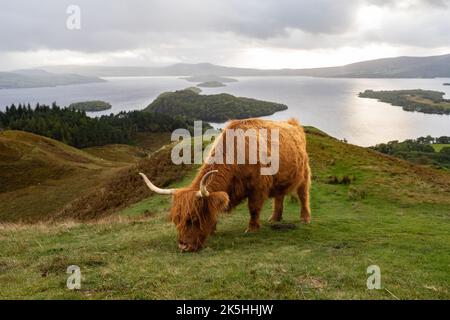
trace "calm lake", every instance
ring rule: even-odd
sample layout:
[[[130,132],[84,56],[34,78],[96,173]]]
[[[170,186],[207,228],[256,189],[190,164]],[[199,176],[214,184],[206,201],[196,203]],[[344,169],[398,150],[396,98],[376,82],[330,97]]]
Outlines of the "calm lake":
[[[403,111],[401,107],[396,107],[370,99],[359,98],[356,94],[367,89],[382,90],[407,89],[426,89],[446,92],[446,97],[450,98],[450,86],[443,86],[443,82],[450,82],[450,79],[332,79],[301,77],[233,77],[240,81],[218,88],[202,88],[204,94],[208,94],[225,92],[235,95],[283,103],[290,108],[266,118],[275,119],[286,119],[292,117],[299,119],[302,124],[314,126],[337,138],[346,139],[351,143],[363,146],[368,146],[393,140],[401,140],[428,135],[435,136],[450,135],[450,115],[432,115]],[[113,108],[105,112],[90,114],[97,115],[125,110],[143,109],[164,91],[182,89],[195,84],[173,77],[117,77],[113,78],[104,78],[109,81],[105,83],[66,86],[46,88],[0,90],[0,110],[13,103],[49,104],[54,101],[63,106],[76,102],[90,100],[103,100],[112,104]]]

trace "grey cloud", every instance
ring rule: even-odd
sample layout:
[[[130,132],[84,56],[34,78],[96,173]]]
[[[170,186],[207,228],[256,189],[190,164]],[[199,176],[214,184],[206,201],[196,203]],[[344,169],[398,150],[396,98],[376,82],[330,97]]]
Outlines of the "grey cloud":
[[[224,1],[220,0],[208,1],[193,0],[189,1],[158,0],[148,1],[140,0],[128,1],[48,0],[35,1],[13,0],[6,0],[0,13],[0,31],[1,35],[0,50],[31,50],[42,48],[90,51],[115,50],[166,43],[172,43],[182,39],[201,37],[204,33],[219,32],[228,32],[244,37],[259,39],[266,39],[286,34],[286,29],[300,29],[306,32],[314,33],[337,34],[345,31],[353,25],[354,3],[331,0],[272,0]],[[73,3],[79,4],[82,14],[82,29],[78,31],[70,31],[65,28],[65,22],[67,18],[66,7]]]
[[[173,0],[133,0],[127,1],[93,0],[2,0],[0,15],[0,52],[31,51],[40,49],[80,51],[90,53],[146,48],[169,55],[181,56],[203,51],[214,52],[226,51],[238,42],[244,45],[254,43],[260,46],[270,46],[305,49],[328,48],[379,42],[416,46],[445,46],[450,42],[448,17],[450,0],[408,0],[409,8],[400,8],[397,0],[360,0],[348,1],[326,0],[191,0],[187,1]],[[355,25],[358,9],[368,4],[384,7],[401,16],[410,9],[412,18],[387,21],[375,31],[360,33]],[[82,29],[78,31],[66,30],[66,8],[72,4],[80,5],[82,15]]]
[[[410,0],[409,2],[408,0],[410,8],[411,7],[415,7],[419,6],[432,8],[433,7],[444,8],[449,6],[450,2],[450,0]],[[387,6],[396,7],[400,4],[402,4],[402,1],[394,0],[366,0],[366,3],[375,5],[380,6]]]

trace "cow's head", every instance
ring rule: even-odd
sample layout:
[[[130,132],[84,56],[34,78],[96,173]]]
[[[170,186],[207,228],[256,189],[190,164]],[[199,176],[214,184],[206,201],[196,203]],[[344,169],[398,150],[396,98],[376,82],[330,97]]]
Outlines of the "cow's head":
[[[207,173],[202,177],[198,191],[192,187],[177,189],[162,189],[155,186],[150,181],[144,174],[140,173],[148,187],[153,191],[159,194],[174,196],[171,211],[171,219],[177,227],[178,233],[178,246],[183,251],[189,251],[193,252],[201,249],[209,235],[215,230],[217,219],[217,214],[228,207],[229,198],[226,192],[209,192],[206,186],[206,182],[209,176],[218,170],[214,170]]]

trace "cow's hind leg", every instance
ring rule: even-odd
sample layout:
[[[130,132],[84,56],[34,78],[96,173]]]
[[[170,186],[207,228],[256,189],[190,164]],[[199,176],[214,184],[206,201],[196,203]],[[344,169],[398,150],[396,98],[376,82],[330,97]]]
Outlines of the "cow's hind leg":
[[[283,207],[284,195],[280,195],[282,196],[276,196],[273,201],[273,211],[272,215],[269,220],[271,222],[278,222],[282,220]]]
[[[255,196],[250,196],[248,199],[248,206],[250,214],[250,219],[248,227],[245,232],[248,232],[257,231],[260,227],[260,213],[262,209],[265,199],[266,198],[260,195],[253,195]]]
[[[211,230],[211,235],[214,235],[216,233],[217,229],[217,222],[216,222]]]
[[[310,207],[309,183],[304,183],[297,189],[297,193],[300,201],[301,203],[301,208],[300,219],[302,223],[306,223],[306,224],[310,223],[311,218]]]
[[[301,204],[301,208],[300,219],[302,223],[306,223],[306,224],[310,223],[311,217],[309,199],[309,187],[305,184],[304,184],[299,187],[297,191]]]
[[[301,208],[300,219],[302,223],[310,223],[311,219],[310,204],[310,188],[311,182],[309,164],[306,169],[304,180],[300,186],[298,187],[297,192],[299,199],[301,202]]]

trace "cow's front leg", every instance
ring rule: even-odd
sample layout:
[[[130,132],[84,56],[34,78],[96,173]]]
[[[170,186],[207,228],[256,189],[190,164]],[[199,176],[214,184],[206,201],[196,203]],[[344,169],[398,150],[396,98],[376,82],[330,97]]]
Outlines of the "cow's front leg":
[[[260,195],[253,195],[248,198],[248,204],[250,215],[250,219],[248,227],[245,232],[250,232],[257,231],[260,227],[260,214],[264,203],[265,197]]]

